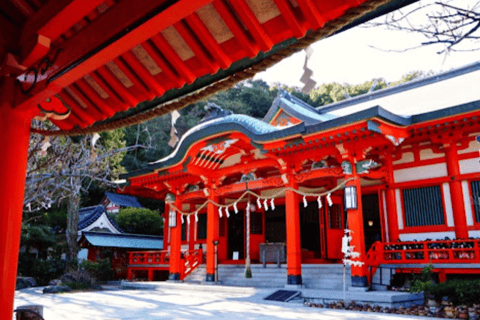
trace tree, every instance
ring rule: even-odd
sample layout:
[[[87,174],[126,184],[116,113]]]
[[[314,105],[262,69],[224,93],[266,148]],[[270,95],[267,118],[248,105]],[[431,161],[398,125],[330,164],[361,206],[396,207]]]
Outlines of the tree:
[[[128,233],[151,235],[161,235],[163,232],[163,220],[160,216],[157,211],[151,210],[144,208],[126,208],[120,210],[115,219],[117,224]]]
[[[82,192],[86,192],[94,182],[103,186],[113,186],[118,174],[125,171],[120,163],[126,151],[139,147],[135,145],[127,147],[125,145],[123,128],[96,135],[92,135],[81,137],[62,137],[46,138],[36,135],[32,135],[30,143],[24,203],[27,212],[50,208],[55,204],[59,204],[64,199],[68,201],[68,206],[66,229],[67,251],[67,261],[72,261],[78,253],[77,236],[78,214]],[[48,124],[35,123],[39,126],[48,126]]]
[[[421,34],[427,39],[418,46],[395,51],[404,51],[413,49],[427,45],[438,45],[442,48],[438,52],[439,54],[457,51],[470,51],[480,49],[477,42],[480,38],[479,27],[480,29],[480,1],[476,0],[443,0],[439,1],[422,1],[417,5],[413,5],[409,6],[404,9],[386,15],[383,21],[379,20],[365,24],[370,27],[377,27],[382,26],[390,30]]]

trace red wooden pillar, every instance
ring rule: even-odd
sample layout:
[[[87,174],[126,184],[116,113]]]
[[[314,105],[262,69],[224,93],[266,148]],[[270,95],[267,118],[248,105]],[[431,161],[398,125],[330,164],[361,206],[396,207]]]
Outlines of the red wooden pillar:
[[[169,240],[169,215],[170,207],[168,203],[166,202],[165,201],[164,218],[164,223],[163,242],[163,250],[168,250]]]
[[[390,185],[387,185],[387,188],[385,192],[388,224],[388,237],[389,241],[393,242],[398,240],[399,238],[398,219],[396,205],[395,190]],[[385,161],[387,173],[387,180],[388,184],[390,184],[394,183],[393,161],[391,152],[390,153],[385,154]]]
[[[149,268],[148,271],[148,281],[152,281],[154,280],[154,276],[153,269]]]
[[[181,236],[182,230],[181,213],[177,211],[176,214],[176,226],[170,228],[171,235],[170,236],[170,253],[169,280],[179,281],[181,278],[180,274],[181,272]],[[180,200],[178,194],[175,201],[175,205],[180,211],[182,208],[182,204]]]
[[[465,209],[462,188],[461,181],[457,180],[460,173],[458,154],[458,149],[456,143],[452,142],[450,145],[445,147],[445,151],[448,175],[449,175],[451,179],[449,183],[455,228],[456,239],[466,239],[469,237],[468,233]]]
[[[191,251],[195,249],[194,245],[195,243],[195,220],[194,215],[191,215],[189,218],[190,224],[189,222],[188,229],[189,229],[188,234],[189,238],[188,239],[189,250]],[[195,205],[196,204],[190,204],[190,212],[194,212],[196,208]]]
[[[287,284],[292,285],[302,285],[301,258],[300,218],[299,211],[299,197],[297,193],[291,190],[287,190],[285,193],[286,211],[286,231],[287,253]],[[298,190],[298,185],[294,180],[293,175],[289,175],[289,180],[288,187]]]
[[[12,109],[14,86],[14,79],[9,78],[0,83],[0,106],[0,149],[2,154],[0,158],[0,272],[0,319],[12,319],[14,296],[16,281],[21,229],[24,192],[26,176],[30,126],[32,114]]]
[[[218,228],[219,224],[219,220],[218,207],[212,203],[208,203],[207,208],[207,257],[207,261],[206,263],[207,267],[206,282],[215,282],[215,248],[214,241],[218,241],[219,237],[219,230]],[[214,190],[210,188],[210,194],[209,199],[214,202],[218,204],[218,196],[213,195]]]
[[[352,231],[351,235],[352,239],[350,242],[350,246],[354,246],[353,251],[360,253],[360,257],[352,260],[366,262],[365,240],[364,233],[363,213],[362,206],[362,199],[360,178],[356,173],[355,165],[353,165],[353,175],[345,177],[348,178],[352,177],[357,178],[347,183],[346,187],[355,187],[357,195],[357,209],[348,209],[348,229]],[[361,267],[353,266],[351,268],[352,287],[366,287],[368,284],[368,269],[365,262]]]

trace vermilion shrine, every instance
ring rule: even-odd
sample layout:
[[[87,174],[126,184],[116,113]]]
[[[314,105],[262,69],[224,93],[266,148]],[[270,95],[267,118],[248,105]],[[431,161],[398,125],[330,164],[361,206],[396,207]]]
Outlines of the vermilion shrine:
[[[11,319],[16,275],[29,137],[32,118],[49,119],[61,130],[55,132],[32,129],[45,135],[76,135],[108,130],[140,122],[172,111],[250,77],[295,52],[307,48],[310,43],[361,23],[412,2],[400,0],[383,0],[373,1],[351,0],[326,1],[322,0],[180,0],[176,1],[156,0],[142,3],[132,0],[9,0],[0,2],[0,148],[4,155],[0,159],[2,182],[0,208],[0,275],[1,279],[0,298],[1,318]]]
[[[248,258],[257,263],[265,259],[261,247],[271,243],[285,243],[288,285],[310,284],[302,282],[302,264],[340,263],[344,257],[341,246],[345,228],[352,231],[350,245],[361,255],[352,259],[355,263],[351,269],[352,287],[366,287],[378,267],[389,265],[401,272],[412,272],[432,262],[442,282],[450,274],[478,274],[480,221],[480,184],[479,143],[476,138],[480,130],[480,99],[467,84],[480,80],[480,63],[457,70],[374,92],[315,109],[286,92],[280,93],[263,120],[224,111],[210,104],[205,119],[184,134],[175,150],[167,157],[126,175],[127,183],[121,192],[139,196],[148,196],[166,200],[164,240],[164,252],[130,253],[130,278],[134,270],[169,268],[171,281],[184,279],[201,260],[200,243],[206,251],[206,283],[215,281],[215,259],[220,263],[248,263]],[[454,95],[449,88],[456,88]]]

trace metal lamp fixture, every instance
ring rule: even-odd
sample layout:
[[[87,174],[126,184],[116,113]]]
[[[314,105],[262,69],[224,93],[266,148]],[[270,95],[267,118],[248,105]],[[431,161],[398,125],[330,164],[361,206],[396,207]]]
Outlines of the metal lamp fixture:
[[[349,187],[345,187],[345,196],[344,194],[345,200],[345,208],[348,210],[357,209],[358,206],[357,201],[357,191],[355,186],[351,186]]]

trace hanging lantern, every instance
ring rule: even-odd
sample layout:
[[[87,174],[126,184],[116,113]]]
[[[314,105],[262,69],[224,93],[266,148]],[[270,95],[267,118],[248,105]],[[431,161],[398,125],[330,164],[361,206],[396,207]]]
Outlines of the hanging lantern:
[[[357,203],[357,191],[355,186],[351,186],[349,187],[345,187],[345,191],[344,195],[345,199],[345,207],[348,211],[348,209],[353,210],[357,209],[358,204]]]

